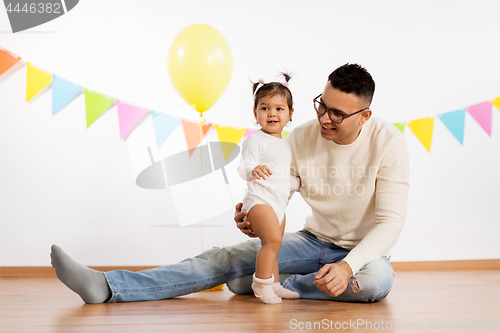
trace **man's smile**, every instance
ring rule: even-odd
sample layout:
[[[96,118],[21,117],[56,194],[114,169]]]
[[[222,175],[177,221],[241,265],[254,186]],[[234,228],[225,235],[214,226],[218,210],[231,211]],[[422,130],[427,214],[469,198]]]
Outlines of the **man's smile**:
[[[332,131],[337,129],[338,128],[334,127],[330,124],[325,124],[321,123],[322,129],[326,131]]]

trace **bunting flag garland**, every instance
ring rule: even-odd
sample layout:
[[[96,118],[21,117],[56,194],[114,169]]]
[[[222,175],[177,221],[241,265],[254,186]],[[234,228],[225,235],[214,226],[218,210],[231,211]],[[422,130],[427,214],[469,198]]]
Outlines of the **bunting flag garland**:
[[[148,112],[148,110],[144,108],[140,108],[129,105],[117,99],[117,104],[119,124],[120,134],[120,139],[124,139],[135,127],[138,123]]]
[[[463,145],[464,132],[465,122],[465,109],[450,112],[438,115],[439,118],[443,123],[459,142]]]
[[[393,125],[399,129],[402,133],[404,133],[405,123],[393,123]]]
[[[409,127],[419,140],[424,146],[430,154],[433,131],[434,119],[432,118],[421,118],[423,119],[412,120],[411,122],[407,123]]]
[[[151,110],[150,112],[152,116],[153,125],[156,139],[157,149],[159,149],[176,128],[180,125],[183,120],[183,118],[170,115]]]
[[[208,123],[202,126],[202,137],[200,137],[200,129],[199,124],[185,119],[181,121],[183,126],[186,141],[190,156],[193,154],[194,150],[200,143],[202,138],[206,135],[209,129],[211,128],[212,124]]]
[[[233,143],[237,145],[245,133],[247,129],[239,129],[227,126],[215,125],[215,127],[220,142],[229,142]],[[234,150],[236,146],[229,147],[226,145],[221,145],[221,146],[226,163],[227,162]]]
[[[492,105],[490,101],[484,102],[466,108],[467,111],[485,131],[491,138],[491,133],[492,111]]]
[[[105,112],[114,102],[114,98],[106,96],[102,94],[89,90],[86,88],[84,89],[85,95],[86,112],[87,122],[87,128]]]
[[[52,82],[51,86],[52,90],[52,115],[54,115],[67,105],[70,102],[83,91],[83,87],[77,84],[73,83],[54,74],[52,76]]]
[[[21,58],[19,56],[15,55],[4,49],[0,47],[0,75],[1,75],[16,64]]]
[[[247,129],[245,133],[245,137],[248,137],[257,131],[257,129]]]
[[[50,85],[52,89],[52,115],[56,114],[66,106],[83,91],[85,95],[85,107],[87,122],[87,128],[101,116],[114,103],[115,99],[76,84],[27,62],[26,83],[26,102],[30,101],[45,88]],[[492,120],[493,105],[500,111],[500,95],[493,100],[480,103],[459,110],[436,115],[462,146],[464,144],[465,113],[469,113],[491,138]],[[175,129],[182,123],[187,145],[191,155],[212,126],[208,123],[203,125],[200,139],[200,128],[197,122],[151,110],[150,110],[158,150]],[[117,100],[118,116],[121,140],[126,138],[144,116],[148,114],[148,109],[130,105],[121,100]],[[407,122],[393,123],[403,134],[406,124],[430,154],[434,126],[434,117],[414,120]],[[238,144],[242,137],[248,137],[259,129],[250,129],[237,128],[229,126],[215,125],[220,142],[230,142]],[[20,57],[0,47],[0,76],[20,61]],[[233,151],[225,151],[223,146],[223,151],[226,162],[230,157]],[[291,130],[282,131],[282,136],[287,137]]]
[[[26,98],[26,102],[30,101],[34,96],[44,88],[50,84],[52,80],[52,75],[49,73],[32,65],[29,61],[27,64],[27,81]]]
[[[492,101],[492,103],[499,111],[500,109],[500,97],[497,97],[496,99]]]

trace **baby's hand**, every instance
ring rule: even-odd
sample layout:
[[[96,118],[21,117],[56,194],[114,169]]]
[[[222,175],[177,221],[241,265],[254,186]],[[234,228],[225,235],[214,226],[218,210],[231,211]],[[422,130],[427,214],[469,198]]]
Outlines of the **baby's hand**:
[[[264,165],[260,165],[256,167],[255,167],[251,174],[252,176],[253,177],[259,180],[261,179],[261,178],[265,180],[268,179],[265,177],[268,177],[272,175],[272,173],[270,169],[266,166]]]

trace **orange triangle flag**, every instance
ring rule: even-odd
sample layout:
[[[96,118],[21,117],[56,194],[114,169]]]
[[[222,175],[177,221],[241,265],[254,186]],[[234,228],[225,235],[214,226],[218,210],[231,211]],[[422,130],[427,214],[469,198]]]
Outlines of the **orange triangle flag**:
[[[185,119],[182,122],[183,127],[186,141],[190,156],[192,155],[195,149],[200,143],[202,139],[206,134],[213,124],[208,123],[203,125],[200,132],[200,127],[198,123],[192,122]]]
[[[407,124],[408,126],[427,150],[430,154],[431,143],[432,141],[434,118],[423,118],[421,119],[413,120]]]
[[[21,58],[0,47],[0,75],[1,75],[17,63]]]

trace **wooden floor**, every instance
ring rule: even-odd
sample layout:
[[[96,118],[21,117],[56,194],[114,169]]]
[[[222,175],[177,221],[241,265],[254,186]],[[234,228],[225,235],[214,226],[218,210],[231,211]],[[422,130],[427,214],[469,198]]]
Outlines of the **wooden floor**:
[[[398,272],[392,292],[384,301],[372,304],[359,304],[309,300],[287,300],[278,305],[266,305],[252,296],[236,296],[225,288],[221,291],[204,292],[169,300],[146,302],[90,305],[84,305],[80,298],[54,278],[0,278],[0,332],[35,332],[39,333],[48,332],[135,332],[280,332],[303,331],[316,325],[317,331],[349,331],[362,332],[366,331],[453,332],[500,331],[500,270],[485,271],[419,272]]]

